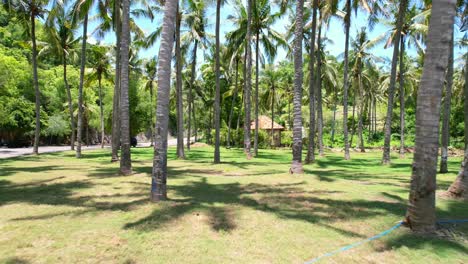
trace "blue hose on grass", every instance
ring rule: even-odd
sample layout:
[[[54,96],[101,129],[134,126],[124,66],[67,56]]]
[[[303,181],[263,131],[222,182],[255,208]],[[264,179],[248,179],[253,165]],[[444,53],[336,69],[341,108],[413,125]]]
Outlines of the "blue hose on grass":
[[[389,234],[396,229],[400,227],[403,223],[403,221],[401,221],[389,229],[382,232],[374,236],[358,242],[349,245],[330,252],[325,254],[321,256],[305,262],[304,264],[308,264],[315,263],[323,259],[337,254],[354,248],[359,246],[363,244],[380,238]],[[468,219],[464,220],[442,220],[436,222],[439,224],[449,224],[464,223],[468,223]]]

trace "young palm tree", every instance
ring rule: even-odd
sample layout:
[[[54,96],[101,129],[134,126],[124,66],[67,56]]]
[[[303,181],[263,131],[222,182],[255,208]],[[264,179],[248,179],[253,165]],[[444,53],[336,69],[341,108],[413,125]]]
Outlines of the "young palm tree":
[[[176,69],[176,95],[177,97],[176,102],[177,124],[177,159],[185,159],[184,144],[183,138],[184,134],[183,109],[182,79],[182,63],[183,65],[181,50],[181,32],[182,13],[178,10],[180,10],[180,5],[178,2],[176,21],[175,38],[176,42],[175,51],[176,61],[175,65]]]
[[[439,125],[441,100],[445,73],[448,63],[450,42],[453,29],[454,19],[456,11],[455,6],[456,0],[442,0],[440,1],[434,1],[432,5],[432,12],[427,40],[427,48],[424,60],[424,67],[417,98],[416,121],[416,130],[415,149],[410,190],[409,201],[406,218],[409,225],[413,231],[423,233],[434,232],[436,223],[435,206],[436,177],[439,140]]]
[[[144,68],[144,76],[146,80],[145,84],[145,88],[150,91],[150,95],[151,109],[154,109],[154,87],[156,82],[157,74],[157,59],[155,56],[145,63]],[[151,112],[151,116],[150,131],[151,133],[150,146],[154,146],[154,114],[152,110]]]
[[[165,7],[159,54],[158,75],[158,91],[156,111],[155,141],[151,188],[151,200],[154,202],[167,199],[167,191],[166,187],[167,177],[167,136],[169,116],[169,99],[171,83],[171,67],[172,49],[174,41],[174,29],[177,10],[178,0],[166,0]]]
[[[293,158],[290,172],[299,174],[303,173],[302,160],[302,113],[301,109],[302,105],[302,85],[303,81],[302,62],[302,51],[303,29],[303,18],[304,0],[298,0],[296,4],[295,36],[294,45],[294,65],[295,73],[294,86],[293,111],[294,115],[293,128]]]
[[[250,131],[251,115],[251,80],[252,62],[251,49],[251,36],[252,6],[252,0],[247,0],[247,14],[246,45],[246,61],[245,78],[244,97],[244,109],[245,113],[244,126],[244,151],[247,155],[247,159],[251,159],[251,135]]]

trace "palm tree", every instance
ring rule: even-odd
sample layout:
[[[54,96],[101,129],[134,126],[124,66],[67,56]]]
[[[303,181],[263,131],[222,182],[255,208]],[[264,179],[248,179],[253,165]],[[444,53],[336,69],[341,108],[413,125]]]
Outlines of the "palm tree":
[[[153,165],[151,187],[151,200],[154,202],[167,199],[167,191],[166,187],[167,177],[167,136],[169,116],[169,100],[171,81],[171,64],[172,50],[174,39],[174,29],[177,10],[178,0],[166,0],[165,7],[159,54],[158,75],[158,91],[156,113],[155,140]]]
[[[273,148],[275,143],[274,138],[274,129],[275,108],[275,104],[277,104],[277,93],[278,85],[280,77],[279,73],[276,71],[274,65],[269,64],[271,65],[267,65],[262,73],[262,83],[265,85],[266,89],[261,101],[264,101],[267,106],[266,108],[270,108],[271,114],[271,130],[270,147]]]
[[[220,102],[220,57],[219,59],[220,53],[220,24],[221,8],[222,0],[216,0],[216,30],[215,63],[215,89],[214,112],[215,139],[214,163],[221,163],[220,156],[220,119],[221,115]]]
[[[121,85],[120,102],[120,132],[121,150],[120,173],[124,175],[128,175],[132,173],[130,145],[130,135],[129,104],[129,56],[130,34],[129,20],[130,14],[130,0],[122,0],[122,22],[120,63],[121,67],[120,78]]]
[[[303,16],[304,0],[298,0],[296,4],[295,38],[294,43],[294,63],[295,73],[294,86],[293,111],[294,115],[293,128],[293,157],[292,164],[290,172],[293,173],[303,174],[302,159],[302,113],[301,109],[302,103],[302,84],[303,80],[302,63],[302,51],[303,29]]]
[[[144,65],[144,78],[146,79],[145,86],[146,89],[149,90],[150,94],[151,109],[154,109],[154,86],[156,81],[157,75],[157,59],[158,58],[154,57],[147,61]],[[150,133],[151,132],[150,146],[153,146],[154,140],[154,114],[152,110],[151,113]]]
[[[67,94],[69,115],[70,115],[71,137],[70,141],[71,145],[71,150],[75,150],[75,134],[76,130],[74,118],[73,102],[72,101],[71,90],[68,83],[67,74],[67,69],[69,58],[76,54],[75,52],[75,48],[80,38],[75,38],[74,34],[77,28],[77,24],[73,21],[69,22],[70,13],[67,13],[63,5],[58,3],[54,8],[54,9],[49,15],[46,21],[45,28],[49,41],[39,53],[40,58],[44,54],[57,56],[62,61],[63,69],[63,76],[65,88]]]
[[[36,17],[43,17],[43,15],[46,11],[44,7],[48,4],[49,1],[43,0],[33,0],[29,1],[19,0],[2,0],[4,7],[16,16],[25,29],[30,28],[30,31],[27,31],[30,36],[32,44],[32,62],[33,80],[33,84],[35,91],[35,130],[34,137],[33,154],[39,154],[40,124],[40,110],[41,106],[40,97],[40,90],[38,81],[37,64],[37,55],[36,30]]]
[[[385,133],[382,163],[386,165],[390,163],[390,152],[391,130],[393,107],[394,95],[396,79],[396,75],[399,53],[400,42],[402,30],[406,12],[408,7],[408,0],[401,0],[399,5],[397,21],[397,31],[394,38],[394,47],[392,61],[391,71],[390,82],[388,90],[388,96],[387,113],[384,131]]]
[[[247,0],[247,14],[246,45],[246,66],[245,73],[244,101],[245,105],[244,106],[245,115],[244,124],[244,151],[247,155],[247,159],[251,159],[251,135],[250,131],[251,115],[251,72],[252,68],[251,43],[251,37],[252,5],[252,0]]]
[[[121,59],[120,61],[121,53],[121,33],[122,29],[121,20],[121,0],[114,0],[113,11],[113,24],[115,29],[116,41],[115,79],[114,88],[113,106],[112,117],[112,155],[111,162],[116,162],[119,160],[118,151],[120,147],[121,143],[120,134],[120,108],[121,86]]]
[[[456,11],[455,6],[456,0],[442,0],[440,1],[434,1],[432,5],[432,12],[427,40],[427,48],[424,60],[424,68],[417,99],[416,120],[416,131],[415,148],[408,208],[406,215],[407,222],[413,231],[423,233],[434,232],[436,221],[435,208],[435,198],[437,163],[439,140],[439,126],[441,99],[444,82],[445,71],[448,66],[450,41],[453,29],[454,18]]]
[[[183,138],[184,133],[183,110],[183,105],[182,82],[182,66],[181,41],[181,36],[180,29],[181,31],[182,13],[178,10],[180,10],[180,5],[178,1],[177,10],[175,36],[176,44],[175,51],[176,61],[175,65],[176,69],[176,89],[177,101],[176,105],[177,113],[177,159],[185,159],[184,145]]]

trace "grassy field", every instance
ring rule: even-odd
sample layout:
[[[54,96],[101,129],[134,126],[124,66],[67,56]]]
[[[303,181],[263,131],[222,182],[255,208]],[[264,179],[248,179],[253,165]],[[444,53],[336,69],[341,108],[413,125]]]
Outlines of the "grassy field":
[[[343,161],[341,153],[329,153],[312,165],[305,165],[305,175],[287,174],[291,157],[289,151],[261,150],[258,158],[246,161],[241,149],[222,150],[223,164],[212,165],[212,147],[192,148],[186,161],[175,160],[175,149],[170,149],[168,186],[170,200],[157,204],[149,203],[152,148],[131,149],[135,175],[123,177],[118,175],[118,164],[111,164],[108,149],[86,152],[83,159],[77,160],[72,152],[0,160],[0,263],[300,263],[341,247],[376,234],[392,226],[404,217],[412,159],[394,159],[390,167],[380,166],[381,153],[352,153],[352,161]],[[468,259],[468,225],[451,226],[452,234],[459,234],[451,239],[420,237],[412,235],[406,228],[400,228],[384,238],[324,260],[320,263],[465,263]],[[443,219],[468,219],[468,203],[438,198],[438,218]],[[453,180],[459,167],[460,158],[452,158],[449,165],[450,173],[438,176],[439,191],[445,190]]]

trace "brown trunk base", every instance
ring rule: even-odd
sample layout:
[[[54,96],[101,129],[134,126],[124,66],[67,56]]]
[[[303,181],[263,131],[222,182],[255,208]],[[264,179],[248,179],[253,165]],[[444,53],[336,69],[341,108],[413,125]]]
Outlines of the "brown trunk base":
[[[167,195],[159,194],[155,193],[151,193],[150,200],[155,203],[155,202],[166,201],[168,200]]]
[[[290,174],[303,174],[304,172],[302,163],[298,161],[293,161],[290,169]]]

